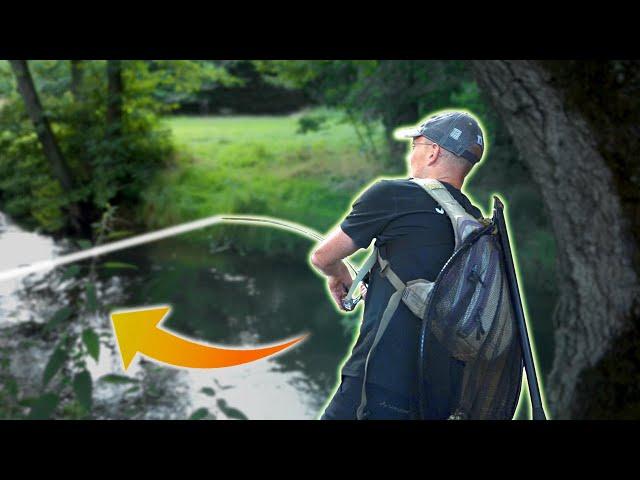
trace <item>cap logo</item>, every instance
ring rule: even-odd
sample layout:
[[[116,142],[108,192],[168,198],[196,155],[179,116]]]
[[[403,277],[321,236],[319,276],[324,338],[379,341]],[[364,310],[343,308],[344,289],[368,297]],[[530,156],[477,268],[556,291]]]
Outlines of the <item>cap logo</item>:
[[[455,128],[451,131],[451,132],[449,136],[455,139],[456,140],[458,140],[462,132],[459,129]]]
[[[479,145],[483,145],[483,141],[481,136],[479,135],[477,135],[477,142]]]

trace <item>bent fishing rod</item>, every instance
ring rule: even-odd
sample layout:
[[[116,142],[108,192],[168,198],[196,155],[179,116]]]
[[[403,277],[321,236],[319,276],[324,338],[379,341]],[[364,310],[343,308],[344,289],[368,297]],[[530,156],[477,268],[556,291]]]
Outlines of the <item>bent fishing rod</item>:
[[[257,225],[272,225],[284,229],[297,232],[308,238],[320,241],[325,240],[319,233],[296,223],[262,216],[238,215],[216,215],[206,218],[189,222],[120,240],[82,250],[77,252],[19,267],[0,272],[0,282],[39,272],[45,272],[63,265],[103,255],[112,252],[171,237],[220,223],[247,223]],[[349,300],[349,305],[344,306],[351,311],[362,297],[360,296]],[[346,263],[357,276],[358,272],[350,262],[345,260]]]

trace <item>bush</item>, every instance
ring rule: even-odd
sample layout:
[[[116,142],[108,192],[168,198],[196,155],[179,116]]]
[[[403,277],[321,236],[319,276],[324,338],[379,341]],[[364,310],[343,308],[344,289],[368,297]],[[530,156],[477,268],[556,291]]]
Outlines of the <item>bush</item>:
[[[0,183],[0,200],[5,211],[21,223],[50,232],[59,231],[67,222],[65,209],[70,203],[83,202],[90,205],[92,221],[97,220],[108,203],[115,205],[135,204],[155,172],[166,168],[174,157],[170,131],[160,125],[159,116],[172,110],[176,106],[157,98],[157,94],[176,83],[198,89],[198,63],[190,71],[188,63],[132,61],[122,62],[122,117],[107,124],[108,93],[105,61],[81,61],[82,81],[72,93],[70,63],[65,61],[36,61],[30,63],[36,89],[61,151],[71,171],[75,186],[72,191],[64,192],[44,155],[33,126],[26,113],[23,101],[13,85],[13,77],[5,62],[0,62]]]

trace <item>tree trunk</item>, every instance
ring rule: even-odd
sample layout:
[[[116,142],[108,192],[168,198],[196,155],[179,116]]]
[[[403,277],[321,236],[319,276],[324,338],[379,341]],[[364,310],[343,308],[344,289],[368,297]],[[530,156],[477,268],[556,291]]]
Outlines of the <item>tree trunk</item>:
[[[19,92],[24,100],[26,110],[33,124],[43,149],[45,155],[52,167],[53,171],[63,188],[65,192],[70,192],[73,187],[72,174],[60,150],[52,131],[48,120],[44,113],[38,96],[26,61],[22,60],[9,60],[10,64],[15,75]]]
[[[70,193],[74,187],[73,177],[70,169],[53,134],[49,121],[44,112],[33,81],[27,62],[23,60],[9,60],[10,64],[15,76],[18,90],[23,99],[27,113],[34,126],[45,156],[51,166],[54,175],[66,193]],[[70,203],[68,207],[70,215],[70,221],[75,232],[86,236],[88,229],[87,223],[83,219],[82,207],[75,203]]]
[[[632,207],[627,192],[629,171],[621,167],[631,159],[605,152],[603,133],[594,122],[602,122],[604,117],[613,115],[606,108],[607,99],[571,103],[567,101],[570,88],[584,88],[584,78],[575,79],[562,85],[547,64],[530,61],[472,61],[472,67],[480,87],[491,99],[540,189],[545,208],[549,214],[557,245],[557,285],[560,298],[554,312],[555,350],[553,367],[545,386],[546,399],[552,418],[619,418],[640,415],[640,388],[636,385],[640,374],[640,331],[638,327],[640,315],[639,251],[640,212],[637,200]],[[584,108],[597,109],[600,104],[599,114],[586,118]],[[572,66],[556,64],[558,72]],[[630,189],[636,196],[640,188]]]
[[[123,105],[123,92],[122,65],[121,60],[107,60],[107,67],[108,90],[107,99],[107,114],[106,118],[108,130],[113,137],[118,137],[121,132]]]
[[[397,61],[381,61],[381,68],[383,76],[388,79],[386,95],[397,100],[392,106],[383,112],[382,121],[384,127],[389,155],[389,165],[404,171],[405,164],[403,160],[407,155],[407,143],[394,139],[393,133],[399,126],[412,125],[418,120],[419,110],[418,100],[415,96],[407,94],[416,88],[416,81],[413,61]]]
[[[84,74],[82,62],[81,60],[71,60],[71,91],[73,96],[76,101],[81,101],[81,93],[80,93],[82,81]]]
[[[84,76],[84,61],[80,60],[70,60],[71,81],[70,88],[74,100],[78,107],[77,112],[81,113],[81,116],[77,116],[77,121],[82,122],[88,120],[84,113],[84,109],[82,109],[82,105],[85,100],[82,89],[82,85]],[[80,158],[79,166],[81,170],[78,175],[77,180],[80,182],[86,182],[90,181],[92,174],[92,168],[91,163],[85,143],[83,147],[78,154]],[[93,207],[90,201],[85,201],[81,207],[88,214],[87,218],[94,216]]]

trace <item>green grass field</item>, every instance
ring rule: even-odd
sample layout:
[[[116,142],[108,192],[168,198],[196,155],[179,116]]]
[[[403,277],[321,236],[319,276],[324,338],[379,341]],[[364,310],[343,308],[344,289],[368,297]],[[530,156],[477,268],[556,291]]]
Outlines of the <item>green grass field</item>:
[[[379,165],[371,162],[363,151],[353,126],[340,122],[339,114],[323,111],[328,118],[324,129],[303,134],[297,133],[299,114],[287,116],[169,117],[164,121],[172,129],[177,153],[174,167],[157,173],[144,194],[141,214],[149,228],[158,228],[221,213],[238,213],[268,215],[307,225],[323,233],[336,223],[350,206],[352,198],[371,180],[383,174]],[[226,225],[213,227],[192,237],[214,239],[222,243],[231,237],[235,246],[245,250],[257,250],[275,254],[293,250],[310,241],[276,230],[250,226]]]

